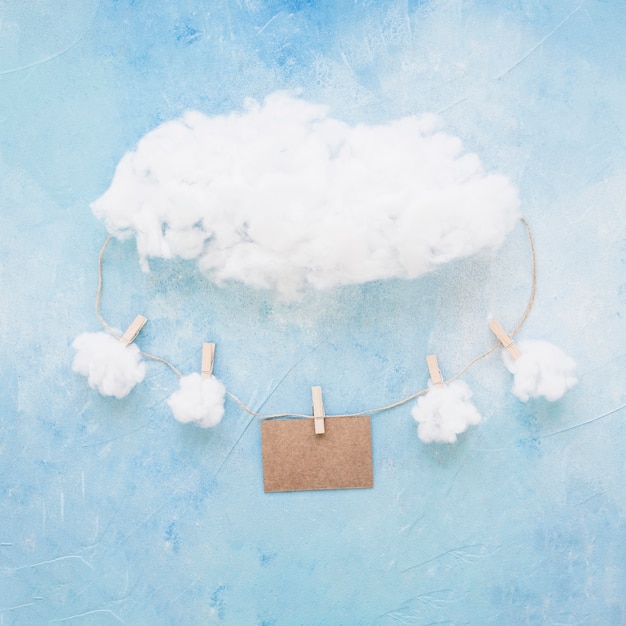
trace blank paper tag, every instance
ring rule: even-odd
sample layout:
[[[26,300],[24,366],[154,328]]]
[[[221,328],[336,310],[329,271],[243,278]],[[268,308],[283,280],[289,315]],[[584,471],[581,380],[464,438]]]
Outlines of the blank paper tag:
[[[265,492],[365,488],[371,488],[373,484],[371,429],[369,417],[354,416],[352,417],[325,417],[325,434],[314,434],[314,419],[265,420],[261,422],[262,449]]]

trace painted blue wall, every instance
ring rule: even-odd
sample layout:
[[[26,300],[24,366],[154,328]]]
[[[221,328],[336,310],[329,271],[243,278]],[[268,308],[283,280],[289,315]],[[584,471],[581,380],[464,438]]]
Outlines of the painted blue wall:
[[[602,624],[626,624],[625,419],[626,209],[626,89],[626,6],[619,0],[264,1],[44,0],[0,5],[0,625],[69,624]],[[93,311],[98,253],[106,234],[87,206],[107,188],[118,160],[148,130],[192,107],[211,115],[237,109],[248,95],[259,99],[279,88],[301,88],[305,98],[329,104],[334,115],[350,122],[377,122],[433,110],[489,166],[509,175],[521,189],[522,210],[535,230],[540,283],[535,308],[519,337],[550,339],[578,360],[580,384],[558,403],[519,402],[510,394],[511,378],[495,355],[466,374],[486,423],[469,431],[456,446],[425,445],[418,440],[409,405],[373,417],[374,490],[265,495],[262,486],[259,425],[231,402],[221,426],[208,432],[174,422],[164,401],[178,385],[168,368],[150,363],[147,379],[122,401],[102,398],[71,370],[73,337],[99,327]],[[132,242],[111,244],[106,256],[103,313],[110,323],[123,328],[139,311],[151,319],[138,343],[188,372],[198,369],[201,342],[217,342],[217,376],[255,410],[309,412],[311,384],[322,384],[327,412],[342,413],[383,405],[426,386],[425,355],[435,352],[447,377],[492,343],[485,321],[491,312],[512,329],[526,304],[530,286],[529,246],[520,225],[497,255],[468,259],[412,283],[394,281],[341,289],[289,304],[240,286],[214,287],[188,265],[155,264],[151,275],[139,272]]]

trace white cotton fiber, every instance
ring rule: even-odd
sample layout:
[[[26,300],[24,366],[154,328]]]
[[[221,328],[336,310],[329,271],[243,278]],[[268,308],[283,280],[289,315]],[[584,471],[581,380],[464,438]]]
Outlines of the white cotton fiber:
[[[471,400],[472,393],[467,384],[462,381],[458,380],[447,384],[431,386],[426,394],[418,398],[417,402],[412,411],[412,416],[418,423],[418,437],[426,443],[436,442],[447,443],[454,443],[457,439],[457,435],[463,432],[471,425],[477,425],[483,420]]]
[[[514,360],[506,350],[502,351],[503,360],[508,370],[514,375],[513,392],[519,399],[525,402],[531,398],[545,397],[548,401],[555,401],[561,398],[567,390],[574,386],[577,382],[575,371],[576,366],[575,361],[556,346],[546,341],[538,340],[525,340],[517,344],[522,354],[520,358]]]
[[[180,388],[171,395],[167,401],[177,421],[184,423],[192,422],[203,428],[209,428],[219,424],[224,414],[224,408],[225,388],[221,381],[213,376],[203,380],[197,372],[180,378]]]
[[[329,117],[326,108],[280,92],[270,95],[262,105],[248,100],[245,111],[212,117],[192,111],[149,132],[119,163],[109,190],[91,205],[95,215],[104,220],[109,231],[119,238],[135,237],[142,267],[147,270],[149,257],[194,259],[214,282],[239,281],[255,287],[273,289],[284,297],[295,297],[307,286],[321,288],[391,278],[415,278],[441,264],[486,249],[497,249],[515,224],[519,202],[516,188],[502,175],[485,172],[477,155],[463,152],[460,139],[440,131],[436,116],[408,117],[380,125],[350,125]]]
[[[125,346],[112,336],[103,332],[83,333],[76,338],[72,345],[77,352],[74,359],[72,367],[74,371],[87,377],[89,386],[96,389],[103,395],[123,398],[132,390],[135,385],[143,380],[145,375],[145,366],[139,348],[133,344]]]

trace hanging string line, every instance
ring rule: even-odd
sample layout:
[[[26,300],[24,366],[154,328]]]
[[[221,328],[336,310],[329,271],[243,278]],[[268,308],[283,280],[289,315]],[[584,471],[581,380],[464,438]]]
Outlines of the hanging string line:
[[[109,326],[100,313],[100,305],[102,297],[103,281],[103,257],[106,249],[111,241],[112,236],[110,233],[100,251],[98,259],[98,285],[95,304],[95,312],[98,319],[107,332],[119,340],[121,337],[113,328]]]
[[[96,316],[107,332],[119,340],[122,336],[106,322],[100,313],[100,306],[102,297],[103,281],[103,257],[106,249],[113,235],[109,234],[99,254],[98,265],[98,287],[96,296],[95,307]],[[140,351],[143,356],[148,359],[163,363],[167,366],[180,378],[182,374],[172,363],[160,357],[141,351]]]
[[[537,282],[536,253],[533,234],[529,224],[525,217],[520,218],[526,228],[531,252],[532,262],[532,283],[531,294],[526,308],[516,327],[511,333],[511,337],[515,336],[521,328],[527,319],[534,305],[537,287]]]
[[[184,375],[171,363],[165,359],[145,352],[141,351],[141,354],[148,359],[162,363],[169,367],[180,379]]]
[[[521,216],[520,221],[524,224],[528,236],[532,262],[532,283],[531,292],[527,306],[519,321],[509,336],[514,337],[526,321],[534,305],[537,287],[537,261],[533,234],[527,219]],[[96,316],[107,332],[118,339],[122,337],[104,320],[100,313],[103,285],[103,256],[112,236],[109,234],[100,252],[98,263],[98,286],[95,305]],[[429,389],[425,388],[391,404],[363,411],[346,414],[326,415],[326,417],[346,417],[370,415],[387,411],[403,405],[425,394]],[[311,415],[295,413],[264,414],[256,412],[251,409],[233,393],[226,391],[226,395],[239,405],[241,409],[253,417],[265,420],[285,418],[312,418]],[[501,343],[497,343],[475,358],[454,376],[443,382],[446,384],[454,381],[462,376],[477,363],[490,355],[500,347]],[[142,351],[141,354],[148,359],[160,362],[166,365],[180,378],[182,374],[173,364],[162,358]]]

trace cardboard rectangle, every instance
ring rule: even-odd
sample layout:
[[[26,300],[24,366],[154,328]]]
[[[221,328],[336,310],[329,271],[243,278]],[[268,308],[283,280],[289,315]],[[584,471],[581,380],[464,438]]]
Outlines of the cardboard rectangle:
[[[314,419],[265,420],[261,422],[262,453],[265,492],[366,488],[373,488],[373,473],[370,417],[352,416],[348,417],[325,417],[325,434],[315,434]]]

